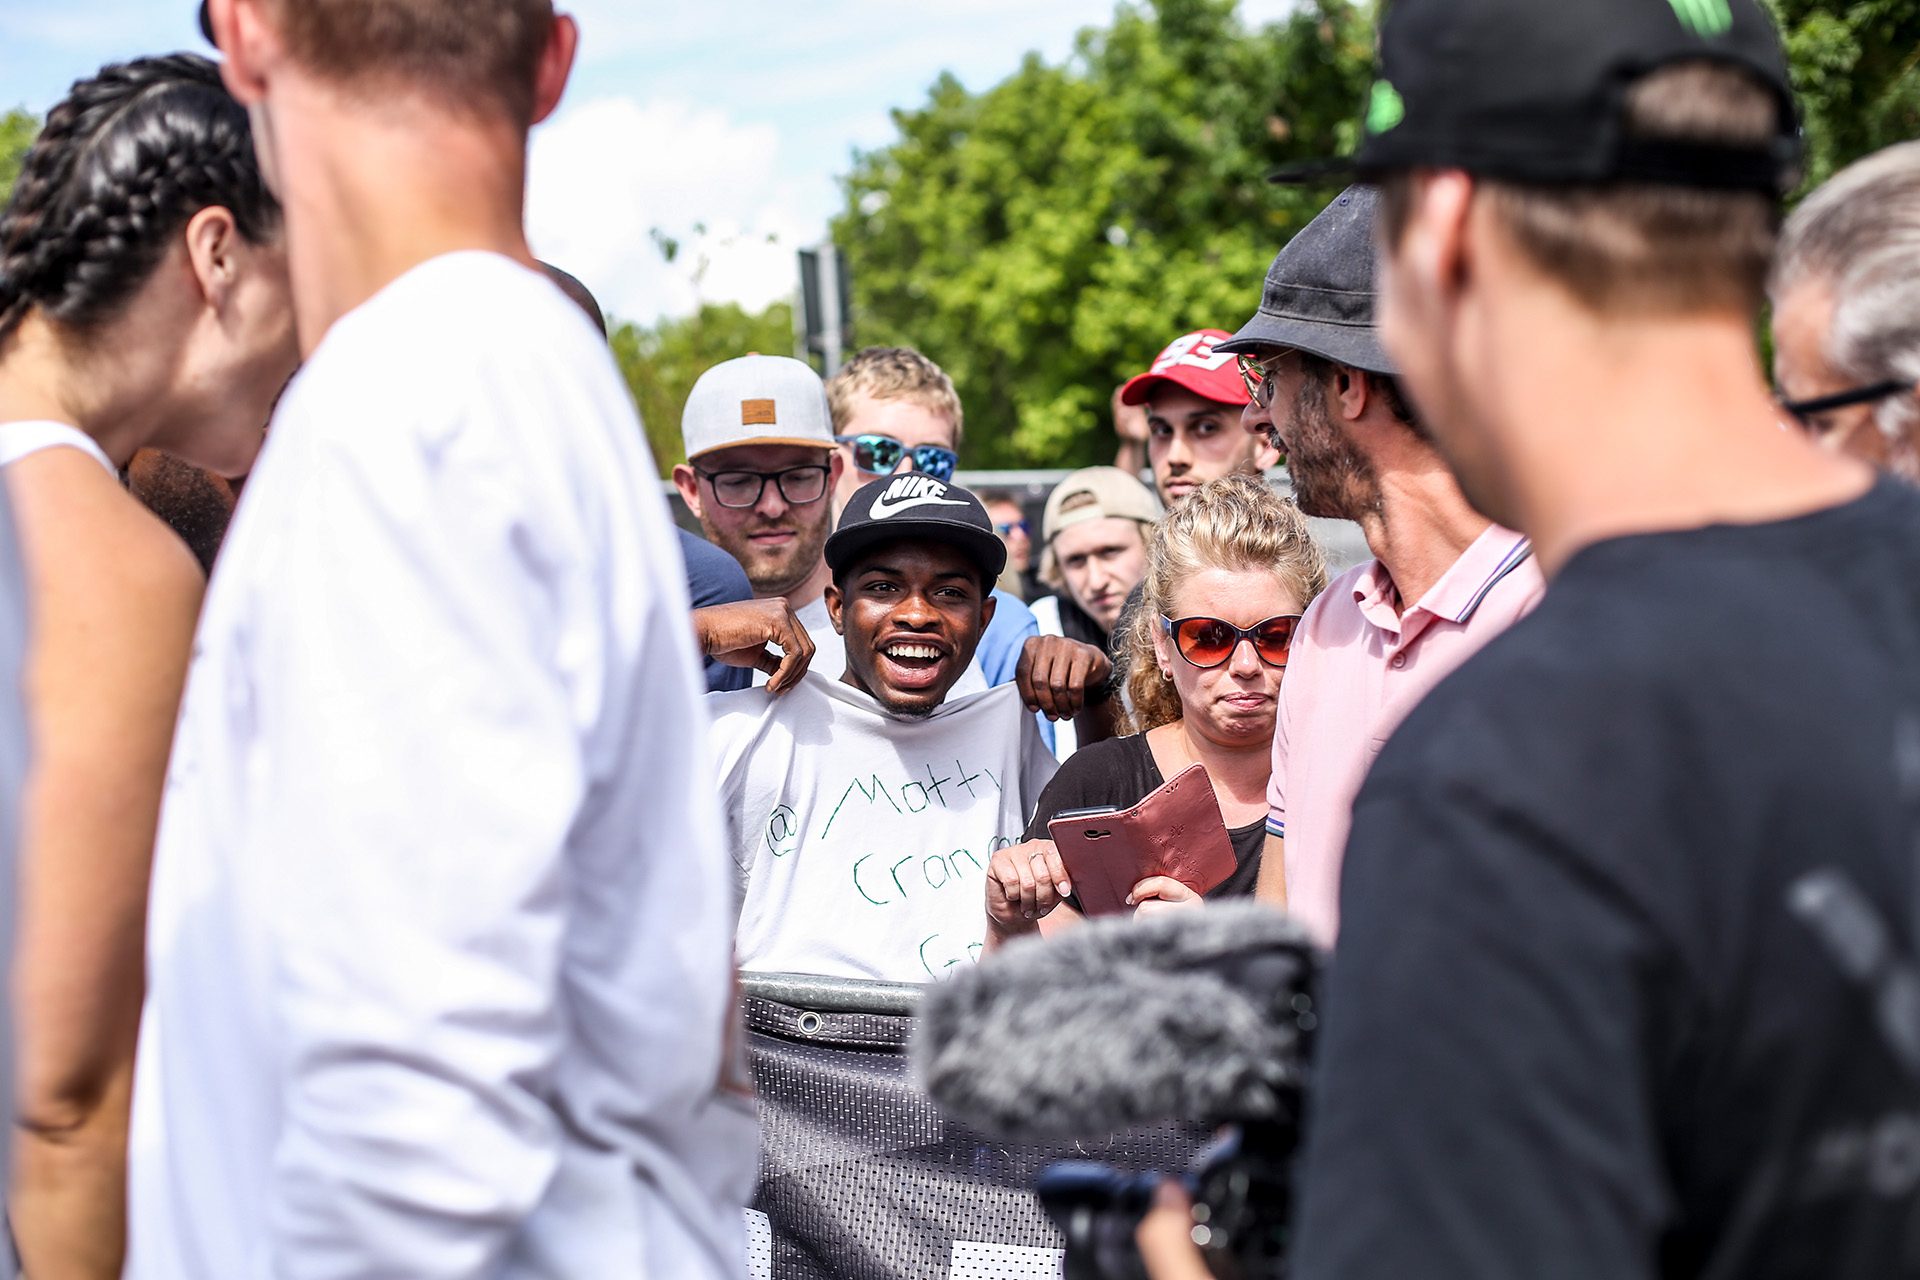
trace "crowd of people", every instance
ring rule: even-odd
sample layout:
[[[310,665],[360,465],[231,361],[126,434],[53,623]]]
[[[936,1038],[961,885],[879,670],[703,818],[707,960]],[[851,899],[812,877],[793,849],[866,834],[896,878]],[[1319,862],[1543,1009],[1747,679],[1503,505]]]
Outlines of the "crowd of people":
[[[708,369],[686,399],[673,485],[705,537],[675,528],[592,295],[531,252],[521,226],[527,131],[561,100],[581,33],[546,0],[208,0],[201,18],[222,59],[161,55],[101,69],[50,111],[0,219],[0,454],[31,619],[21,677],[31,748],[20,812],[9,1225],[29,1277],[739,1276],[758,1137],[735,1000],[738,969],[917,984],[1073,927],[1104,906],[1076,891],[1061,821],[1147,812],[1186,778],[1207,784],[1203,826],[1233,853],[1216,880],[1130,875],[1124,909],[1148,914],[1250,896],[1292,913],[1335,958],[1315,1067],[1293,1268],[1300,1277],[1914,1275],[1920,1128],[1920,866],[1920,142],[1893,146],[1838,173],[1778,225],[1795,173],[1795,108],[1775,30],[1755,0],[1397,1],[1352,178],[1274,257],[1254,315],[1178,336],[1113,395],[1118,456],[1056,483],[1035,530],[1018,494],[959,485],[964,406],[936,360],[906,347],[865,348],[827,376],[790,357],[746,353]],[[1160,1280],[1204,1276],[1182,1190],[1167,1183],[1139,1241]],[[1307,517],[1355,521],[1372,557],[1332,580]],[[1773,396],[1753,336],[1770,300]]]

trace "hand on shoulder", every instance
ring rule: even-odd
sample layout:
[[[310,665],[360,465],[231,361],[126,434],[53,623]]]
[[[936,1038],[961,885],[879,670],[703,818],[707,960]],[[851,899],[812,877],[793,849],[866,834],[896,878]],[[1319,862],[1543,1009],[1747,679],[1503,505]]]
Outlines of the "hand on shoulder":
[[[794,687],[806,673],[815,651],[814,643],[786,599],[777,597],[708,606],[692,610],[696,636],[702,653],[730,666],[756,668],[769,675],[768,690],[776,696]],[[782,653],[774,654],[768,644],[777,645]]]
[[[1014,677],[1025,706],[1057,721],[1071,719],[1087,706],[1104,700],[1113,668],[1108,655],[1094,646],[1062,637],[1041,635],[1026,638]]]

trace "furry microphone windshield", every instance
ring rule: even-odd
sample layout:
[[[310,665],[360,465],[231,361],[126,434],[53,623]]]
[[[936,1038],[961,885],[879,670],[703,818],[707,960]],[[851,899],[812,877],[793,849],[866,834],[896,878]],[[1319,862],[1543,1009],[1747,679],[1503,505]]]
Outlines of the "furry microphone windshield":
[[[1146,917],[1092,921],[1054,940],[1023,939],[949,981],[928,986],[911,1050],[919,1080],[943,1111],[971,1125],[1006,1137],[1089,1136],[1169,1118],[1211,1123],[1266,1120],[1282,1113],[1303,1082],[1304,1033],[1313,1028],[1311,982],[1317,956],[1303,927],[1269,908],[1244,901]]]

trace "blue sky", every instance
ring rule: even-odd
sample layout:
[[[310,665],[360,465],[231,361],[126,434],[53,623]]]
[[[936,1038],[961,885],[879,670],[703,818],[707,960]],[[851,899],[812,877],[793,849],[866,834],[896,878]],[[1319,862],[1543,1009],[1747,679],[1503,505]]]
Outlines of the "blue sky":
[[[1012,72],[1029,49],[1057,62],[1069,52],[1075,30],[1110,18],[1113,0],[813,0],[800,4],[759,1],[560,0],[583,27],[580,59],[563,107],[533,136],[528,221],[536,250],[584,278],[612,312],[638,321],[687,312],[704,299],[762,306],[794,288],[793,250],[818,239],[839,200],[834,179],[847,169],[852,148],[882,145],[892,136],[889,109],[917,104],[942,69],[978,90]],[[0,105],[44,111],[75,79],[116,58],[183,48],[204,49],[193,18],[197,0],[0,0]],[[1244,17],[1260,22],[1286,13],[1292,0],[1241,0]],[[687,246],[671,266],[662,259],[650,234],[656,228]]]

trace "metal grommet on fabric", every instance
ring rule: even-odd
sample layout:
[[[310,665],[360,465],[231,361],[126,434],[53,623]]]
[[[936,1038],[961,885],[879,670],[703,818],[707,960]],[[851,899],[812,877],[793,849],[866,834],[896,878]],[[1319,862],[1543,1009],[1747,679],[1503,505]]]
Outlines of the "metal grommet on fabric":
[[[798,1020],[799,1030],[804,1034],[812,1035],[818,1033],[824,1025],[821,1015],[815,1012],[808,1011],[801,1014]]]

